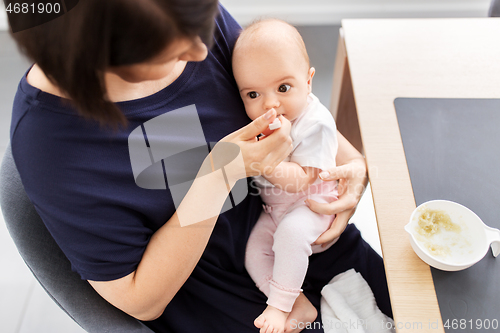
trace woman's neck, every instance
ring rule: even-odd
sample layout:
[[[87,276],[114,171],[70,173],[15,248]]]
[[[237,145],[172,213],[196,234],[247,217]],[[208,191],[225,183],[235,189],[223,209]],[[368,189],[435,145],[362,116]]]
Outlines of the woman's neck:
[[[67,98],[63,92],[55,85],[49,80],[41,69],[37,64],[34,64],[27,76],[27,82],[32,86],[44,92],[61,97]]]
[[[135,83],[127,82],[117,75],[110,72],[106,72],[104,77],[107,90],[107,94],[110,101],[114,102],[118,102],[137,99],[149,96],[163,89],[175,81],[182,73],[186,65],[186,61],[178,61],[171,73],[165,77],[158,80]],[[27,75],[27,82],[31,85],[47,93],[64,98],[68,98],[68,96],[49,80],[37,64],[35,64]]]
[[[149,96],[163,89],[172,83],[181,75],[184,70],[186,65],[186,61],[178,61],[171,72],[163,78],[156,80],[144,81],[136,83],[126,81],[114,73],[110,72],[105,72],[105,79],[108,97],[112,102],[118,102],[137,99]]]

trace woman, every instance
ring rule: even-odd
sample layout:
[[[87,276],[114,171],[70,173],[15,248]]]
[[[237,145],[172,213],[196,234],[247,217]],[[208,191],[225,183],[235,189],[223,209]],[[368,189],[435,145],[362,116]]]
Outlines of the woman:
[[[239,146],[245,165],[245,172],[229,172],[225,180],[229,186],[274,167],[290,152],[289,123],[282,119],[282,127],[259,142],[254,138],[266,129],[276,116],[272,111],[249,124],[231,70],[231,52],[240,27],[215,0],[86,0],[66,14],[48,23],[13,35],[22,49],[35,63],[20,82],[13,109],[11,136],[13,155],[27,193],[50,232],[72,264],[72,268],[111,304],[139,319],[158,332],[254,332],[253,319],[265,308],[265,300],[244,269],[244,253],[248,236],[260,213],[262,203],[258,195],[251,193],[232,209],[218,215],[227,197],[227,190],[216,190],[219,180],[215,174],[195,180],[177,210],[170,190],[158,191],[139,188],[135,182],[130,160],[128,139],[131,132],[153,118],[194,104],[207,142],[227,142]],[[337,215],[332,227],[317,240],[317,244],[326,244],[342,234],[340,240],[326,252],[310,257],[310,268],[298,301],[310,306],[310,311],[291,311],[288,321],[307,322],[316,318],[321,288],[335,275],[353,267],[368,281],[382,310],[390,316],[390,306],[381,258],[363,241],[355,227],[346,225],[356,206],[366,181],[366,169],[363,157],[339,134],[338,168],[332,169],[328,180],[342,179],[346,186],[338,201],[329,205],[310,202],[311,209],[317,212]],[[216,211],[216,216],[194,224],[197,211]],[[186,139],[165,131],[161,138],[165,143],[181,142]],[[182,228],[179,215],[194,219]],[[286,332],[299,332],[289,327]]]

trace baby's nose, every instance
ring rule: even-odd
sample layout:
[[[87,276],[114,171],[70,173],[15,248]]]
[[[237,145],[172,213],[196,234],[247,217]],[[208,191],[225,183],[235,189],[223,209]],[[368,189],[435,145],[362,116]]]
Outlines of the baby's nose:
[[[264,102],[264,107],[267,111],[268,110],[272,108],[277,108],[280,106],[280,102],[279,99],[273,96],[269,96],[271,97],[267,97]]]

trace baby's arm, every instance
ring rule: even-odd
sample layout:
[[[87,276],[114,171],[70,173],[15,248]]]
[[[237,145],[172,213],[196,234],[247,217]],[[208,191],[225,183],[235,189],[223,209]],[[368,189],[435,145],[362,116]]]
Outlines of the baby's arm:
[[[272,173],[264,173],[263,176],[274,185],[288,192],[294,193],[307,190],[308,186],[314,183],[318,176],[321,170],[313,167],[303,167],[296,163],[283,161],[274,169]]]

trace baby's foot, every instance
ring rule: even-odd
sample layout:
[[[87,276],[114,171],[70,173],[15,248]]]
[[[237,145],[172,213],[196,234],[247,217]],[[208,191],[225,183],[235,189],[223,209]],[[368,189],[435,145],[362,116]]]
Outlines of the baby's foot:
[[[285,333],[296,332],[298,327],[305,327],[308,323],[312,323],[316,319],[318,314],[316,309],[303,293],[300,293],[296,300],[290,313],[286,321],[285,328]]]
[[[255,319],[254,324],[257,328],[260,328],[260,333],[284,333],[285,323],[289,313],[280,310],[272,306],[268,305],[267,307],[261,315]]]

